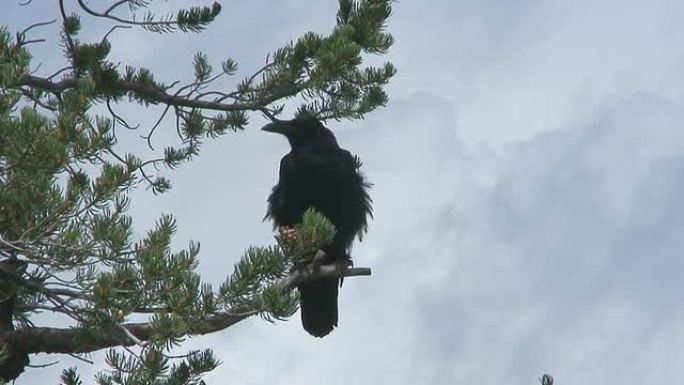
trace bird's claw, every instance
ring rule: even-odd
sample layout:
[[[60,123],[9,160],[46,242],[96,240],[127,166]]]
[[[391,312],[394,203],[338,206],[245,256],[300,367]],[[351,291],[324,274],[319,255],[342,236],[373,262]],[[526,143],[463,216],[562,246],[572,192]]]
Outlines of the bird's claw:
[[[342,275],[351,267],[352,267],[351,261],[345,261],[343,262],[337,263],[337,269]]]

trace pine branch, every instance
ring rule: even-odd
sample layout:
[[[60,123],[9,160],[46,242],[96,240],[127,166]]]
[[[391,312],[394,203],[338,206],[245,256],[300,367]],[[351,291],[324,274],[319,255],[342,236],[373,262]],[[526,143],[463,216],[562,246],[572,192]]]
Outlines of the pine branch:
[[[294,89],[286,94],[272,94],[256,102],[238,103],[224,103],[180,96],[168,93],[161,87],[156,87],[146,84],[128,81],[121,81],[119,85],[126,92],[144,96],[152,101],[178,107],[193,108],[220,111],[242,111],[246,110],[259,111],[269,104],[279,99],[294,95],[302,89]],[[19,86],[29,86],[49,92],[58,93],[75,88],[77,84],[77,79],[72,77],[65,78],[57,82],[53,82],[45,78],[31,75],[27,75],[22,78]]]
[[[138,26],[157,32],[171,32],[177,29],[184,31],[199,32],[203,30],[205,26],[214,20],[221,10],[220,4],[216,2],[210,7],[194,7],[188,10],[180,10],[176,16],[170,16],[166,18],[155,18],[152,13],[147,12],[142,21],[136,19],[134,14],[132,18],[122,18],[114,15],[111,13],[124,4],[130,4],[131,0],[119,0],[104,11],[100,12],[91,8],[82,0],[76,0],[80,7],[88,14],[95,17],[108,19],[124,24]]]
[[[78,339],[84,335],[84,331],[77,328],[55,328],[43,327],[19,329],[6,334],[4,338],[10,345],[19,346],[28,354],[41,353],[86,353],[117,346],[131,346],[137,343],[115,325],[98,330],[101,334],[97,336],[88,335],[89,339]],[[224,329],[257,313],[255,311],[237,315],[226,313],[218,313],[208,317],[204,323],[197,328],[193,334],[201,335],[216,332]],[[141,342],[151,340],[153,330],[152,323],[128,323],[120,325]]]
[[[117,346],[131,346],[142,341],[149,341],[152,337],[153,325],[149,322],[142,323],[129,323],[106,326],[98,330],[98,335],[94,336],[88,333],[88,339],[80,338],[86,333],[84,329],[74,328],[51,328],[47,327],[27,328],[11,331],[4,336],[6,342],[11,346],[20,346],[23,351],[28,354],[43,353],[86,353]],[[366,267],[352,268],[347,268],[346,264],[342,265],[331,264],[316,266],[313,261],[309,266],[296,270],[280,282],[288,290],[292,290],[299,285],[311,281],[324,278],[340,277],[371,276],[371,269]],[[215,313],[209,316],[192,331],[191,335],[203,335],[220,331],[254,315],[260,314],[258,310],[251,310],[237,314],[226,312]],[[135,339],[130,338],[131,334]]]

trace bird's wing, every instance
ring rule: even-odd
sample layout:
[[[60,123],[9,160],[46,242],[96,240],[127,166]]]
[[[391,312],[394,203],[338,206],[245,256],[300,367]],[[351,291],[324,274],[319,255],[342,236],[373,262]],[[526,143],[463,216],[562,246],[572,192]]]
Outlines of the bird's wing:
[[[344,180],[345,209],[349,214],[348,225],[360,239],[367,229],[368,217],[372,218],[372,201],[368,193],[371,186],[360,171],[361,163],[360,158],[341,148],[338,154],[337,171],[341,180]]]
[[[287,177],[284,166],[288,163],[287,158],[292,154],[287,154],[281,159],[279,171],[279,179],[277,184],[273,187],[272,191],[267,200],[268,205],[266,214],[263,219],[272,219],[274,222],[274,228],[280,226],[291,225],[285,223],[284,216],[284,211],[285,205],[282,185],[287,182]]]

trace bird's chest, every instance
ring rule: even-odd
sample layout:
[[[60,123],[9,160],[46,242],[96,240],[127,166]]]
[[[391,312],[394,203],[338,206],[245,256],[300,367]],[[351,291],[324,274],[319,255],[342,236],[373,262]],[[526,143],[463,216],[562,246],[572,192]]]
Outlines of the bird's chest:
[[[283,180],[281,183],[283,203],[302,213],[311,206],[321,211],[328,211],[342,204],[344,195],[343,190],[343,184],[339,177],[323,172],[316,170],[308,172],[297,172],[282,176]]]
[[[279,185],[278,204],[287,214],[288,219],[298,222],[305,211],[310,208],[314,208],[334,221],[340,211],[344,210],[345,202],[345,185],[339,174],[327,169],[294,164],[290,168],[286,168],[282,174]]]

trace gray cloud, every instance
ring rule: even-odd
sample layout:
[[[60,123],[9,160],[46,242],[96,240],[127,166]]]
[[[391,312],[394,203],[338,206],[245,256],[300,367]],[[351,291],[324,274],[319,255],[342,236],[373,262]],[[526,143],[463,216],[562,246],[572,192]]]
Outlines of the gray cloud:
[[[635,95],[605,111],[590,124],[539,136],[527,142],[509,146],[500,156],[497,182],[466,205],[455,205],[435,227],[450,235],[435,237],[433,243],[451,251],[433,265],[443,279],[428,283],[425,295],[416,299],[422,303],[424,338],[419,340],[420,349],[436,363],[434,382],[528,383],[532,372],[547,369],[569,383],[651,383],[652,373],[679,365],[678,344],[664,342],[659,334],[665,329],[671,330],[673,341],[678,333],[682,307],[674,294],[680,290],[678,254],[682,247],[678,197],[684,181],[675,170],[682,170],[684,139],[678,125],[683,116],[682,106],[651,95]],[[647,371],[643,364],[643,355],[637,353],[643,344],[653,343],[654,338],[667,355]]]
[[[209,383],[279,384],[424,383],[532,384],[544,370],[553,374],[559,384],[603,383],[644,384],[673,379],[681,371],[684,311],[676,293],[681,292],[682,206],[684,155],[682,72],[684,29],[678,19],[684,4],[666,0],[651,2],[605,0],[598,2],[525,1],[512,3],[463,1],[399,2],[390,26],[398,39],[390,58],[401,70],[391,86],[392,103],[361,122],[331,122],[342,145],[361,155],[367,175],[374,183],[375,217],[365,241],[354,248],[357,264],[373,266],[374,277],[350,279],[341,292],[341,326],[325,340],[313,340],[302,332],[297,319],[273,325],[254,319],[212,336],[191,339],[186,348],[213,346],[225,364],[208,378]],[[276,178],[277,159],[288,150],[283,139],[258,132],[256,118],[252,129],[208,144],[198,159],[171,174],[175,187],[171,193],[157,198],[144,191],[136,192],[133,212],[139,232],[148,229],[161,212],[172,212],[179,218],[178,248],[191,239],[202,241],[201,269],[206,279],[218,284],[247,245],[271,242],[271,225],[261,222],[266,197]],[[324,31],[333,23],[334,2],[303,7],[301,2],[289,0],[272,12],[267,4],[234,5],[207,34],[159,39],[138,33],[115,35],[121,42],[113,54],[121,60],[151,67],[171,78],[189,74],[190,54],[198,50],[241,58],[245,73],[263,60],[263,54],[310,28]],[[54,382],[58,369],[33,370],[17,383]],[[152,116],[130,108],[132,118],[152,122]],[[144,150],[135,132],[121,140]],[[174,134],[161,131],[160,146]],[[101,368],[85,366],[84,378]]]

